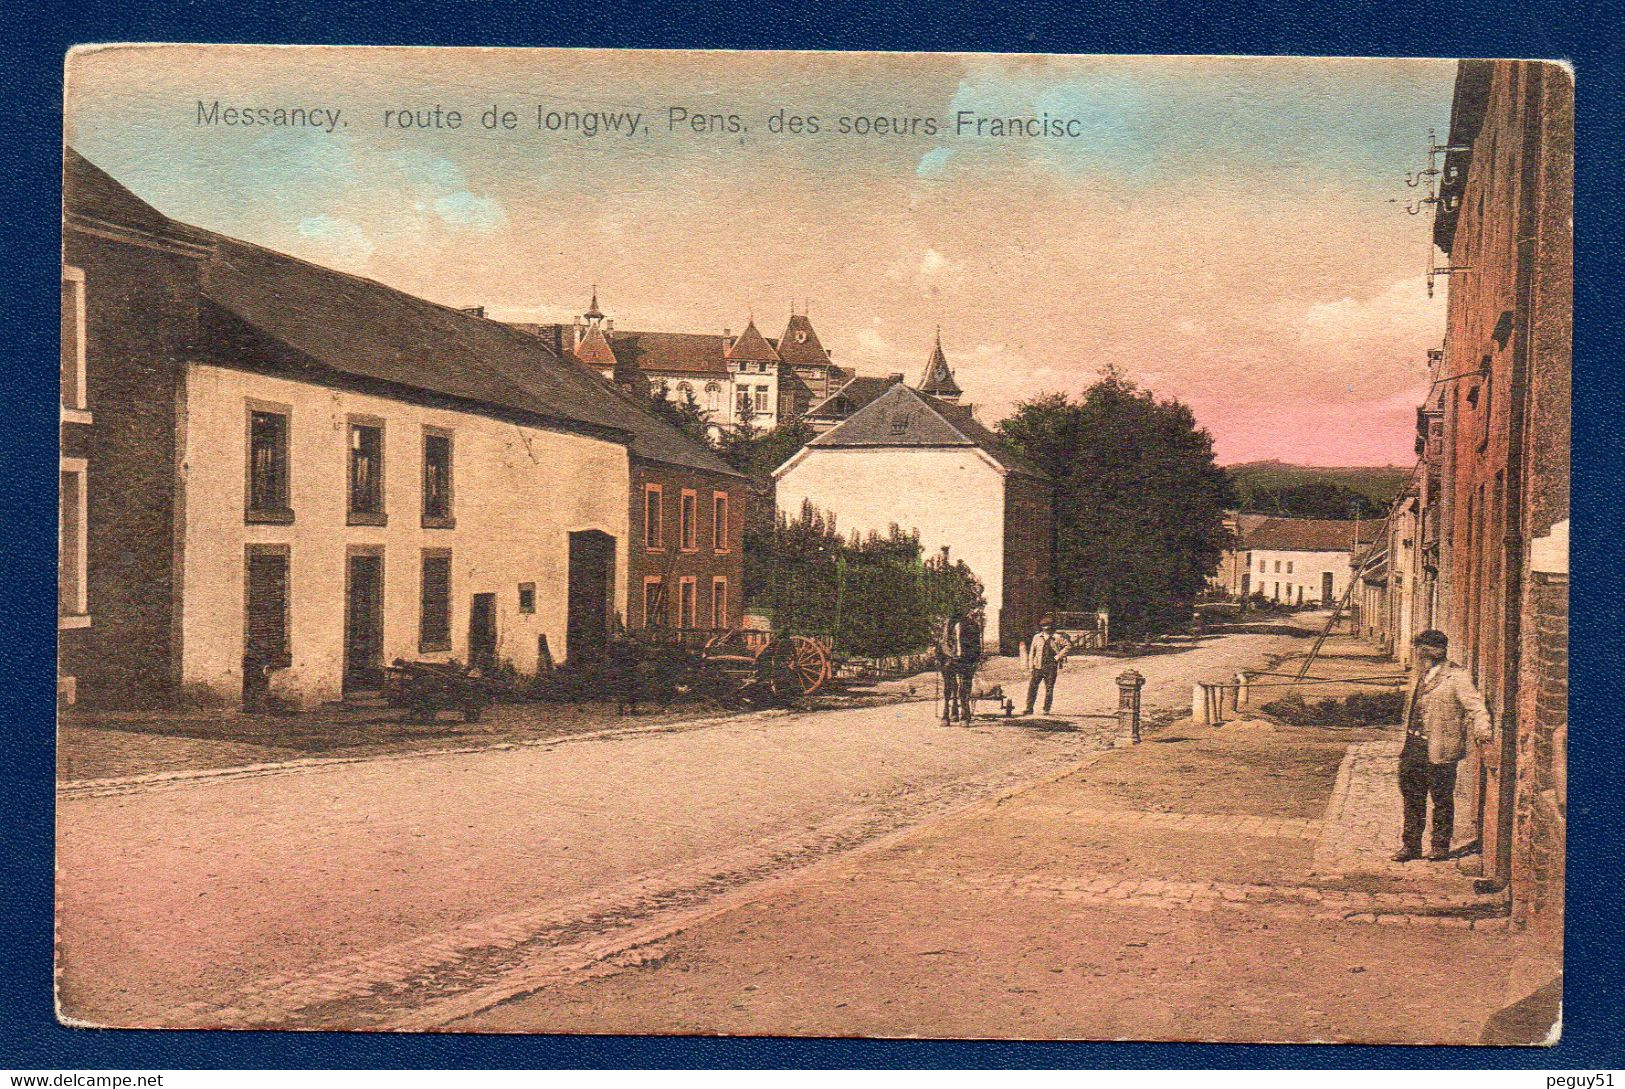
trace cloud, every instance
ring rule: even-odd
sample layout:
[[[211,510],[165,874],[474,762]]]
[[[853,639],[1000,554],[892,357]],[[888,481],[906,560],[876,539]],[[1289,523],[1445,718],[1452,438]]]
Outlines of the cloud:
[[[366,265],[376,246],[361,226],[347,219],[326,214],[303,217],[298,224],[297,231],[312,259],[354,268]]]
[[[1374,296],[1361,299],[1350,297],[1313,303],[1304,310],[1298,323],[1300,342],[1307,347],[1344,352],[1359,352],[1380,343],[1402,340],[1408,343],[1442,334],[1446,302],[1441,292],[1432,299],[1427,298],[1423,277],[1401,279]]]
[[[460,190],[435,199],[433,209],[446,223],[483,232],[493,231],[506,221],[506,215],[500,203],[489,197],[477,196],[466,190]]]

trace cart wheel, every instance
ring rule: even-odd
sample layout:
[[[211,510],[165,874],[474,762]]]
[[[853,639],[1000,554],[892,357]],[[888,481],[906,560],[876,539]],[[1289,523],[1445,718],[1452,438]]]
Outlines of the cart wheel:
[[[784,639],[776,639],[763,649],[759,662],[766,667],[765,680],[773,694],[780,698],[812,695],[820,689],[830,677],[830,662],[826,651],[818,641],[809,637],[797,635]]]

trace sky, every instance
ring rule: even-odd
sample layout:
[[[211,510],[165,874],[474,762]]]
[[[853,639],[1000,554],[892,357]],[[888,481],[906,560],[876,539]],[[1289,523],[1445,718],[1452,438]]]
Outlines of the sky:
[[[1431,217],[1407,215],[1405,174],[1425,165],[1428,129],[1446,131],[1455,65],[1450,61],[524,50],[158,46],[94,48],[69,57],[65,120],[67,142],[161,211],[175,218],[503,320],[564,321],[585,310],[592,285],[617,328],[736,333],[752,315],[768,337],[781,333],[792,306],[806,310],[836,362],[867,374],[920,373],[938,327],[956,378],[987,424],[1042,392],[1080,392],[1109,364],[1145,388],[1190,404],[1225,464],[1270,458],[1308,465],[1409,464],[1428,351],[1443,339],[1444,291],[1426,298]],[[337,122],[302,127],[200,123],[199,103],[216,120],[229,108],[338,110]],[[996,136],[973,122],[1010,116],[1068,123],[1069,136]],[[586,133],[563,115],[620,116],[623,131]],[[840,132],[841,119],[882,118],[903,133]],[[818,133],[772,131],[779,117],[818,117]],[[438,105],[441,127],[399,127]],[[694,116],[721,118],[697,132]]]

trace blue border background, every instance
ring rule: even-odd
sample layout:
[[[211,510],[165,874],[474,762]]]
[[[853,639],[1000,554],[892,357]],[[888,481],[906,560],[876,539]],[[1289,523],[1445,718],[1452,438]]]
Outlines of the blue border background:
[[[610,3],[265,3],[242,10],[201,3],[143,8],[100,0],[65,11],[9,5],[0,80],[0,162],[4,162],[4,241],[14,278],[7,308],[0,510],[10,511],[0,628],[0,703],[9,736],[0,757],[4,882],[0,887],[0,1069],[729,1067],[1151,1067],[1155,1068],[1516,1067],[1557,1070],[1624,1066],[1620,963],[1621,781],[1620,676],[1621,587],[1605,573],[1619,570],[1620,394],[1610,370],[1624,357],[1621,252],[1621,5],[1614,0],[1591,4],[1496,2],[1357,6],[1332,0],[1267,0],[1204,8],[1182,2],[1087,8],[1062,0],[1029,0],[1018,7],[764,0],[734,7],[685,3],[658,11]],[[1515,56],[1570,59],[1578,72],[1579,131],[1574,454],[1573,675],[1565,1033],[1557,1049],[987,1043],[835,1040],[69,1031],[56,1025],[51,1006],[53,775],[54,517],[56,405],[50,367],[56,340],[54,266],[58,263],[62,60],[70,44],[100,41],[165,41],[1180,53]]]

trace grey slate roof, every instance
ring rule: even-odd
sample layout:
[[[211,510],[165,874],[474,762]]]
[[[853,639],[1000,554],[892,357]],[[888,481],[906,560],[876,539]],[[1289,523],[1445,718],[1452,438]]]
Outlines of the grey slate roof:
[[[584,366],[557,356],[540,337],[413,296],[372,280],[340,272],[163,217],[212,251],[204,265],[203,294],[209,302],[325,370],[533,416],[547,422],[581,425],[607,432],[641,458],[710,472],[733,473],[712,451],[619,394],[614,387]],[[64,197],[69,210],[102,219],[150,208],[113,179],[69,149]],[[154,229],[149,218],[131,226]]]
[[[939,330],[932,352],[927,361],[918,386],[921,392],[935,396],[960,396],[963,392],[955,380],[944,354]]]
[[[826,365],[831,361],[807,315],[791,314],[784,333],[773,345],[782,361],[791,365]]]
[[[809,407],[804,416],[816,418],[845,419],[875,400],[898,380],[891,378],[859,376],[850,379],[834,393]]]
[[[952,405],[899,383],[893,385],[845,421],[807,443],[809,448],[933,448],[976,447],[989,455],[1008,471],[1045,479],[1046,474],[1008,448],[999,437],[976,421],[969,406]]]

